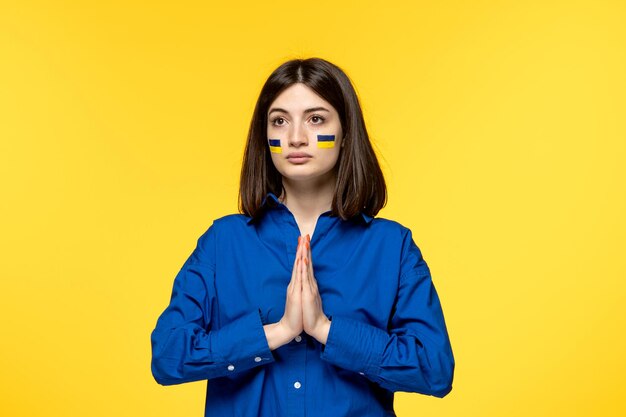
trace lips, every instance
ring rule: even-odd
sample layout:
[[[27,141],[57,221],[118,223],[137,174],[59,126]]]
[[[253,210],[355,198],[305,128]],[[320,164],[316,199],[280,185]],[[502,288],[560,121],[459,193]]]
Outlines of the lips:
[[[292,152],[294,153],[290,153],[287,157],[287,160],[291,163],[296,164],[300,164],[305,163],[309,160],[310,160],[312,156],[306,153],[302,152]]]
[[[292,158],[288,158],[288,161],[294,164],[300,164],[308,162],[310,159],[310,157],[290,157]]]
[[[287,155],[288,160],[289,159],[296,158],[305,158],[303,157],[310,158],[311,156],[312,155],[303,152],[293,152]]]

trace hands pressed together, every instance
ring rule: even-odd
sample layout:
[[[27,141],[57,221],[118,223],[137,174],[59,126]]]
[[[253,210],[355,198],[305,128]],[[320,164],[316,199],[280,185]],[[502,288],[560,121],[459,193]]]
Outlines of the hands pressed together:
[[[316,280],[313,274],[313,266],[309,234],[305,237],[299,237],[297,250],[293,268],[291,280],[287,288],[285,312],[279,323],[287,334],[290,340],[300,334],[303,330],[321,343],[325,345],[330,327],[330,321],[323,312],[321,299]]]

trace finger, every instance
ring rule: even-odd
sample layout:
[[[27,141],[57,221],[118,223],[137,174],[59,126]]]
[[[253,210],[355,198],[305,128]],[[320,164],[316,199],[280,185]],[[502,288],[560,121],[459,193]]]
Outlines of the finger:
[[[298,238],[298,244],[296,254],[298,258],[301,258],[303,252],[304,246],[304,240],[300,235]]]
[[[300,285],[302,285],[302,282],[304,278],[302,274],[303,267],[306,265],[304,265],[305,251],[305,240],[301,238],[301,241],[297,255],[299,262],[300,281]]]
[[[302,267],[302,263],[301,259],[297,259],[298,266],[298,270],[296,279],[295,288],[294,289],[299,300],[299,296],[300,298],[302,287],[302,275],[301,271]]]
[[[308,293],[306,294],[308,297],[309,288],[308,277],[307,262],[306,258],[303,259],[302,272],[302,291]]]
[[[310,281],[313,293],[315,293],[319,292],[318,288],[317,281],[314,275],[313,274],[312,269],[311,267],[310,277],[309,281]]]
[[[306,249],[307,254],[309,253],[310,249],[310,235],[308,234],[304,237],[304,241]]]
[[[304,246],[304,250],[305,254],[309,260],[310,262],[310,249],[311,245],[310,244],[310,236],[308,233],[303,239]]]
[[[304,265],[305,269],[304,280],[303,285],[305,289],[313,294],[313,287],[311,282],[313,277],[313,266],[311,262],[311,236],[307,234],[303,239],[305,248],[303,249],[306,253],[304,256]]]
[[[304,277],[303,288],[304,288],[311,294],[313,294],[313,288],[311,282],[311,266],[310,262],[308,258],[305,258],[304,272]]]
[[[309,240],[308,247],[308,275],[309,281],[312,287],[313,289],[314,287],[314,281],[313,269],[312,254],[312,250],[310,246],[310,242]]]
[[[312,272],[312,268],[310,264],[309,263],[308,274],[308,281],[310,289],[310,291],[314,294],[316,290],[316,287],[314,281],[315,281]]]
[[[310,284],[313,290],[315,287],[315,281],[313,273],[313,268],[312,251],[310,243],[310,235],[307,235],[306,238],[307,255],[308,259],[308,278],[310,282]]]
[[[315,294],[319,294],[319,291],[317,281],[314,275],[313,274],[312,269],[311,271],[309,280],[311,284],[311,291]]]
[[[302,284],[303,276],[302,272],[304,269],[304,260],[301,255],[298,258],[298,288],[301,292],[302,290]]]
[[[317,286],[316,280],[314,275],[314,271],[312,257],[312,251],[309,247],[309,252],[308,256],[309,266],[308,270],[309,272],[309,280],[314,290]]]
[[[306,249],[306,254],[304,259],[305,267],[305,281],[303,285],[305,285],[309,291],[313,292],[312,279],[312,264],[310,258],[310,250],[309,235],[307,235],[304,242]]]
[[[303,288],[307,288],[305,289],[309,291],[311,290],[310,277],[310,273],[309,268],[310,270],[310,265],[308,257],[305,256],[303,260],[304,261],[303,276]]]

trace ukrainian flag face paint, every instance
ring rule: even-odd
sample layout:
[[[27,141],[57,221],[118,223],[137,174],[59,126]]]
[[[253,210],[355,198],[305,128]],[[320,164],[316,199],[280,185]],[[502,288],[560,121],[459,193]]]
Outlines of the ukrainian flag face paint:
[[[268,139],[269,143],[269,147],[271,152],[281,154],[282,152],[281,144],[280,143],[280,139]]]
[[[317,147],[320,148],[333,148],[335,144],[335,135],[317,135]]]

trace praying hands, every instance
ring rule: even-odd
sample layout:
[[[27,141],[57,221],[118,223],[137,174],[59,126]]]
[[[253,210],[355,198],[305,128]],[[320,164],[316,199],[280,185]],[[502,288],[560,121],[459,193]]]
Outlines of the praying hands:
[[[317,284],[313,271],[312,251],[310,245],[310,238],[307,233],[306,237],[299,237],[297,250],[292,273],[292,277],[287,289],[285,312],[279,323],[285,330],[290,340],[300,334],[303,330],[321,343],[325,345],[330,328],[330,321],[323,312],[322,303]]]

